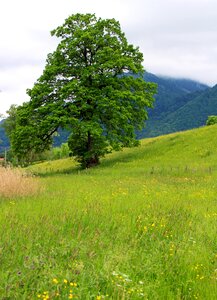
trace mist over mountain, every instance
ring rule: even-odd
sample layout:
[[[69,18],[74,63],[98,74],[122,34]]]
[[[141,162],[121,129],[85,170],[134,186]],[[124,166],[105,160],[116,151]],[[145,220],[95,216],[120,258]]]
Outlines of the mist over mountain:
[[[150,109],[148,112],[149,119],[147,120],[145,129],[138,133],[138,138],[151,137],[173,132],[189,129],[205,125],[207,117],[211,114],[215,114],[215,104],[209,106],[205,113],[201,114],[201,109],[196,108],[204,104],[200,103],[202,95],[205,95],[205,100],[207,92],[213,89],[207,85],[193,80],[170,78],[162,76],[157,76],[147,72],[144,77],[146,81],[154,82],[158,84],[158,92],[155,98],[154,109]],[[194,109],[191,105],[187,106],[188,112],[182,113],[182,108],[193,100],[195,99]],[[191,120],[187,120],[190,116]],[[179,122],[176,122],[178,118]],[[194,116],[192,120],[192,115]]]
[[[154,109],[150,110],[149,114],[150,118],[152,117],[161,118],[162,113],[166,113],[171,112],[177,109],[183,105],[189,99],[186,96],[192,93],[199,92],[206,90],[209,87],[206,85],[192,80],[184,79],[178,79],[166,77],[162,77],[146,72],[144,78],[147,81],[157,83],[158,87],[158,92],[155,98]]]

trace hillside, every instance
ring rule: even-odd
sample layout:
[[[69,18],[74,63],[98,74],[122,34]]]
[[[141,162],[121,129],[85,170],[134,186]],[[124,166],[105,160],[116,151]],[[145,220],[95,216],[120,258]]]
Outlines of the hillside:
[[[3,120],[0,120],[0,155],[3,151],[4,153],[5,148],[8,148],[9,146],[9,141],[6,135],[3,126],[2,128]]]
[[[110,168],[112,167],[112,172],[116,170],[122,173],[123,170],[125,175],[134,168],[138,175],[142,168],[145,173],[151,171],[152,167],[156,167],[156,172],[165,167],[169,173],[174,166],[173,171],[177,171],[176,168],[180,167],[180,173],[184,176],[186,167],[193,171],[194,167],[198,168],[197,172],[209,172],[209,166],[213,170],[217,171],[217,139],[215,139],[217,132],[217,125],[213,125],[211,126],[206,126],[198,129],[194,129],[182,132],[178,132],[162,136],[151,138],[141,140],[141,146],[134,148],[126,148],[120,152],[115,152],[103,159],[99,169],[106,174],[107,172],[111,172]],[[47,162],[30,166],[30,170],[39,175],[48,172],[67,173],[71,171],[76,165],[73,159],[67,159],[63,161],[59,160],[52,162]],[[90,172],[95,172],[94,169]],[[119,169],[120,166],[121,171]]]
[[[201,122],[201,118],[200,111],[197,110],[197,105],[200,106],[200,100],[196,98],[203,94],[209,91],[211,89],[206,85],[202,84],[195,81],[184,79],[178,79],[163,77],[157,77],[153,74],[147,73],[147,80],[154,82],[158,84],[158,93],[155,98],[156,100],[154,105],[154,109],[149,110],[149,118],[146,122],[145,129],[138,133],[138,138],[152,137],[174,132],[193,128],[197,127],[195,124],[199,124],[198,127],[200,126],[205,125],[205,120]],[[179,122],[174,126],[177,119],[177,115],[179,115],[179,110],[187,104],[191,102],[193,99],[196,99],[196,105],[195,106],[193,111],[189,105],[189,114],[182,114],[181,118],[179,118]],[[198,112],[194,117],[196,121],[195,123],[191,124],[192,120],[189,120],[188,115],[193,113]],[[211,110],[215,111],[214,104],[213,107],[210,107],[211,115],[214,114]]]
[[[160,116],[159,118],[150,118],[146,125],[147,125],[141,136],[156,136],[160,134],[166,134],[172,132],[181,131],[202,126],[206,124],[206,121],[209,115],[217,115],[217,86],[212,87],[214,88],[209,88],[203,91],[188,94],[180,99],[181,105],[180,107],[176,107],[173,111],[169,111],[165,114]]]
[[[27,169],[37,175],[29,179],[30,194],[23,194],[19,187],[26,176],[18,177],[18,190],[8,188],[6,196],[2,196],[2,180],[0,180],[0,230],[1,240],[0,299],[85,299],[89,300],[116,299],[204,299],[215,300],[217,292],[216,270],[217,266],[216,246],[217,206],[216,196],[217,182],[217,126],[214,125],[181,133],[143,140],[141,146],[114,153],[104,158],[101,165],[95,168],[81,171],[72,159],[52,161],[31,166]],[[5,182],[15,186],[8,173]],[[31,195],[35,182],[37,193]]]
[[[168,115],[165,121],[174,120],[171,123],[174,129],[179,128],[183,129],[181,130],[185,130],[188,128],[195,128],[204,125],[209,115],[216,115],[217,113],[217,84],[216,86],[201,93],[195,97],[191,97],[193,98],[187,103],[172,114]],[[183,121],[184,118],[186,121],[184,124]]]
[[[169,113],[175,111],[189,100],[189,94],[199,93],[207,89],[208,86],[192,80],[184,79],[179,79],[164,77],[157,76],[153,74],[146,72],[144,77],[146,81],[156,83],[158,86],[158,92],[155,99],[154,109],[149,111],[149,115],[150,119],[162,119],[162,116]]]

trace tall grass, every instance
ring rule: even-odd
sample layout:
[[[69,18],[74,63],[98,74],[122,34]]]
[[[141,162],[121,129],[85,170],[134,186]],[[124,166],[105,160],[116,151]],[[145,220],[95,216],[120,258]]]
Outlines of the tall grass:
[[[45,188],[40,194],[23,197],[13,205],[8,201],[0,201],[0,299],[8,300],[47,299],[71,299],[90,300],[94,299],[133,300],[141,299],[150,300],[188,300],[193,299],[204,300],[216,300],[217,290],[217,203],[216,199],[217,181],[217,126],[143,141],[141,147],[127,150],[107,156],[99,167],[81,172],[72,160],[61,160],[30,166],[31,171],[41,176],[40,182]]]
[[[10,198],[14,197],[25,196],[35,194],[38,190],[39,192],[39,184],[37,180],[33,179],[30,175],[23,171],[18,169],[6,168],[0,167],[0,196]]]

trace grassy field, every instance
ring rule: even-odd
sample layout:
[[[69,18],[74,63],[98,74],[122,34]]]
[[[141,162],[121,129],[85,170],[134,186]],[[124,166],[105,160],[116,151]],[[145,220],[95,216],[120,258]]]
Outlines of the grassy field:
[[[217,125],[142,141],[140,147],[109,155],[104,159],[99,167],[93,169],[81,171],[71,159],[47,162],[29,167],[28,171],[38,176],[29,179],[37,185],[34,193],[31,188],[28,196],[18,192],[7,195],[0,192],[0,300],[45,299],[151,299],[205,299],[209,300],[217,299],[217,140]]]

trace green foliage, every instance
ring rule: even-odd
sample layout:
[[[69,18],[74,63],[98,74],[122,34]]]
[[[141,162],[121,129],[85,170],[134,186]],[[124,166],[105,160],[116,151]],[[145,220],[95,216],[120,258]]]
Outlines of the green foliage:
[[[8,138],[12,133],[16,126],[16,119],[17,105],[11,105],[11,106],[7,112],[9,115],[9,117],[5,119],[4,118],[0,124],[0,135],[2,138],[3,139],[2,148],[0,146],[0,152],[2,152],[9,148],[9,143]],[[8,159],[11,160],[13,155],[12,152],[12,150],[10,150],[8,154]],[[13,160],[16,161],[15,157]]]
[[[206,125],[212,125],[217,124],[217,116],[209,116],[207,120]]]
[[[212,89],[203,84],[189,80],[183,79],[178,79],[161,77],[147,72],[145,72],[144,79],[148,82],[155,82],[158,86],[157,94],[155,96],[154,109],[148,109],[148,113],[149,117],[144,130],[136,133],[138,138],[148,137],[160,135],[167,133],[204,125],[208,116],[217,113],[215,103],[216,95],[215,88]],[[54,146],[59,146],[63,143],[66,142],[70,134],[70,131],[58,129],[58,136],[54,136],[53,141]],[[4,130],[0,128],[0,138],[3,142],[0,146],[0,150],[9,146],[8,142],[4,134]],[[186,106],[185,111],[181,108]],[[191,102],[196,98],[196,101]],[[201,106],[200,103],[204,103]]]
[[[103,299],[157,300],[204,299],[215,300],[217,292],[217,248],[216,244],[217,204],[216,198],[217,180],[217,124],[196,130],[141,141],[140,147],[110,154],[103,159],[100,166],[87,170],[79,170],[72,159],[67,159],[40,163],[27,168],[37,175],[43,188],[40,195],[0,199],[0,234],[1,238],[0,253],[1,264],[0,273],[0,299],[7,299],[59,299],[63,300],[72,298],[84,300]]]
[[[16,118],[16,128],[10,136],[13,151],[21,159],[33,153],[47,150],[52,141],[52,135],[60,128],[65,128],[71,131],[68,144],[72,153],[85,169],[99,163],[100,158],[113,149],[120,149],[126,146],[132,146],[136,144],[135,131],[144,128],[144,122],[147,118],[146,107],[152,107],[153,97],[156,91],[156,86],[143,80],[143,69],[142,64],[143,56],[137,47],[129,44],[117,21],[113,19],[98,19],[92,14],[78,14],[68,17],[63,25],[52,31],[52,34],[61,40],[55,52],[48,55],[47,62],[43,73],[32,89],[28,90],[31,101],[18,108]],[[138,76],[124,76],[129,72]]]
[[[43,152],[41,156],[41,160],[54,160],[66,158],[70,156],[70,151],[69,147],[67,143],[63,143],[60,147],[53,147],[48,151]]]
[[[45,151],[50,149],[50,145],[52,141],[51,135],[46,136],[46,133],[49,128],[40,128],[42,130],[39,133],[39,127],[37,125],[37,117],[30,114],[32,111],[29,103],[25,103],[21,106],[12,106],[10,110],[8,111],[9,117],[5,120],[4,125],[6,131],[11,142],[11,152],[13,156],[14,161],[16,161],[16,164],[25,165],[32,161],[37,160],[38,155]],[[44,143],[41,141],[44,140]]]
[[[18,106],[13,104],[13,106],[12,104],[7,112],[8,116],[9,114],[8,118],[5,119],[2,125],[5,130],[5,131],[7,135],[7,136],[11,136],[9,135],[15,130],[16,126],[16,117]]]

